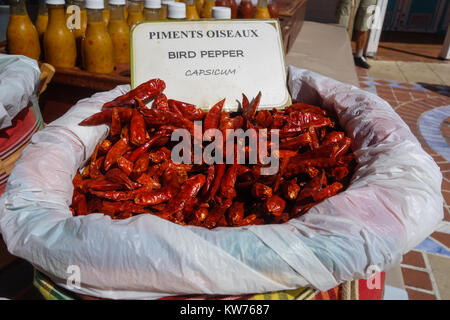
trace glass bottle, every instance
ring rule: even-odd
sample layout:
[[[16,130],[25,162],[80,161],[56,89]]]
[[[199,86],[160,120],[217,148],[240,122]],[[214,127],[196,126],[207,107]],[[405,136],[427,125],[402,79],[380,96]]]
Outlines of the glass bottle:
[[[83,53],[83,65],[86,70],[90,72],[101,73],[112,73],[114,70],[114,56],[113,43],[104,23],[102,13],[104,7],[103,0],[87,0],[86,4],[88,19],[88,23],[86,33],[82,43]]]
[[[127,9],[128,13],[128,17],[127,22],[130,27],[135,24],[137,23],[145,20],[144,17],[143,13],[141,9],[141,2],[143,1],[133,0],[129,0],[128,3],[128,7]]]
[[[24,0],[10,0],[10,17],[7,29],[8,53],[13,54],[24,55],[33,59],[38,60],[41,52],[38,32],[28,16]]]
[[[231,16],[232,19],[236,19],[237,17],[237,10],[238,12],[237,4],[236,0],[230,0]]]
[[[271,0],[270,2],[269,0],[268,7],[271,18],[275,19],[279,18],[279,10],[278,6],[276,2],[276,0]]]
[[[227,0],[215,0],[215,6],[220,7],[228,7],[229,5],[229,1]]]
[[[255,13],[254,18],[257,19],[269,19],[271,18],[270,13],[267,6],[267,0],[258,0],[258,2]]]
[[[155,21],[160,20],[161,14],[161,1],[159,0],[145,0],[144,3],[144,15],[145,21]]]
[[[110,18],[110,10],[108,5],[108,1],[106,0],[104,0],[104,9],[102,11],[102,18],[104,22],[105,26],[108,26]]]
[[[197,9],[197,13],[199,13],[200,14],[202,10],[205,3],[205,0],[195,0],[196,7]]]
[[[232,13],[232,12],[231,8],[227,7],[219,6],[217,6],[212,8],[212,18],[215,19],[222,20],[227,19],[231,19]]]
[[[78,46],[78,41],[81,41],[81,38],[83,38],[86,31],[87,23],[87,15],[86,11],[85,2],[84,0],[69,0],[71,1],[66,1],[68,5],[72,5],[77,6],[80,10],[80,24],[79,28],[75,26],[75,27],[70,30],[72,31]],[[66,22],[73,14],[73,12],[67,12],[67,8],[66,10]],[[71,17],[74,18],[76,17]]]
[[[167,20],[167,8],[170,3],[175,1],[173,0],[165,0],[161,2],[161,6],[160,17],[161,20]]]
[[[240,18],[247,19],[252,19],[254,16],[254,8],[251,0],[242,0],[239,7],[239,11],[238,15]]]
[[[186,20],[196,20],[200,19],[194,0],[187,0],[185,1],[186,5]]]
[[[84,37],[87,26],[87,14],[85,6],[85,0],[70,0],[65,2],[68,5],[77,6],[79,9],[79,14],[80,24],[79,26],[75,25],[70,29],[75,39],[77,51],[77,55],[76,64],[77,65],[81,64],[82,58],[82,53],[81,46],[82,38]],[[67,7],[65,12],[66,16],[66,22],[69,19],[69,22],[74,23],[76,18],[74,15],[74,11],[67,11],[68,7]],[[71,27],[69,24],[69,28]]]
[[[212,7],[216,6],[215,5],[215,1],[213,0],[206,0],[201,13],[201,18],[207,18],[205,19],[212,18]]]
[[[181,2],[173,2],[168,5],[167,18],[170,20],[185,20],[186,18],[186,4]]]
[[[110,15],[110,19],[108,27],[108,31],[110,35],[113,44],[114,54],[114,60],[116,64],[130,63],[130,30],[128,25],[124,17],[124,8],[126,4],[126,0],[109,0]]]
[[[77,55],[76,42],[73,33],[68,28],[66,22],[66,18],[64,5],[65,1],[63,0],[47,0],[49,19],[47,29],[44,35],[44,41],[45,61],[56,67],[71,68],[75,66]]]
[[[35,25],[41,42],[42,44],[43,37],[48,25],[48,12],[45,0],[39,0],[38,14],[36,20]]]

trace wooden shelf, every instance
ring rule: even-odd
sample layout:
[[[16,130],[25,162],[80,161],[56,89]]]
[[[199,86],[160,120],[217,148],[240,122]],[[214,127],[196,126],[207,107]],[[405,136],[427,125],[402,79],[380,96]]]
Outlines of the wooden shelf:
[[[304,20],[306,11],[307,0],[278,0],[277,3],[279,7],[281,30],[282,28],[282,34],[285,52],[287,54],[288,54],[298,35],[303,25]]]
[[[73,68],[69,69],[65,68],[56,68],[56,72],[52,82],[71,86],[87,88],[101,91],[114,89],[118,85],[130,83],[130,68],[128,64],[124,64],[122,65],[117,65],[114,73],[108,74],[101,74],[89,72],[78,68]]]

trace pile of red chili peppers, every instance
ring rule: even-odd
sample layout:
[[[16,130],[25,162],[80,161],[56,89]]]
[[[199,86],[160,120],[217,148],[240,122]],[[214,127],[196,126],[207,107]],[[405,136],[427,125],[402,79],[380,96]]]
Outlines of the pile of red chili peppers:
[[[74,190],[71,208],[74,216],[100,212],[114,219],[124,219],[140,214],[152,214],[179,224],[202,226],[208,228],[225,226],[234,227],[260,224],[283,223],[306,212],[317,203],[340,192],[348,184],[355,166],[354,155],[350,152],[351,139],[337,129],[336,119],[320,107],[300,103],[294,104],[282,110],[258,110],[261,93],[250,102],[244,94],[239,111],[230,113],[223,111],[224,99],[206,112],[191,104],[169,99],[163,94],[165,83],[159,79],[153,79],[104,105],[101,112],[95,114],[81,122],[82,127],[108,124],[110,128],[109,136],[97,145],[87,165],[73,178]],[[231,164],[176,164],[171,159],[171,150],[173,143],[170,138],[173,131],[181,127],[193,133],[194,121],[202,121],[204,131],[212,128],[224,131],[228,129],[279,129],[279,170],[273,175],[261,175],[262,164],[247,165],[235,163]],[[151,102],[153,107],[149,108],[145,105]]]

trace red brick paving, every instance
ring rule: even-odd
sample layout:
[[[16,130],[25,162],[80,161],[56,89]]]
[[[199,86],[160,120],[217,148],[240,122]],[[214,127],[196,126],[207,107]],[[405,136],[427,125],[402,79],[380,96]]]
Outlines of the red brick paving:
[[[448,235],[448,234],[440,232],[434,232],[431,236],[431,237],[447,247],[448,248],[450,248],[450,238]]]
[[[412,300],[436,300],[436,296],[431,294],[426,293],[414,290],[408,288],[406,290],[408,294],[409,299]]]
[[[450,105],[450,98],[431,91],[423,92],[407,88],[414,88],[416,84],[406,83],[400,83],[404,88],[398,88],[389,86],[389,82],[377,80],[375,85],[378,95],[389,103],[400,116],[409,126],[413,134],[417,137],[425,151],[429,153],[437,163],[441,169],[443,176],[442,191],[444,199],[444,221],[450,222],[450,163],[430,147],[427,144],[421,136],[418,125],[418,120],[423,113],[438,107]],[[407,292],[410,300],[437,300],[437,295],[420,291],[435,292],[430,277],[431,270],[427,267],[422,253],[416,250],[412,250],[403,256],[402,267],[402,271]],[[449,248],[450,244],[450,234],[439,232],[435,232],[432,236],[433,238]],[[448,143],[450,140],[450,118],[446,124],[441,125],[441,130]],[[367,71],[357,67],[357,73],[360,78],[368,76]],[[420,290],[413,290],[417,288]]]
[[[403,259],[402,264],[407,265],[413,266],[421,268],[426,268],[425,262],[423,257],[422,253],[418,251],[412,250],[403,256]]]
[[[403,279],[406,286],[432,291],[433,287],[430,278],[429,273],[425,271],[421,271],[403,267],[405,268],[402,268]]]

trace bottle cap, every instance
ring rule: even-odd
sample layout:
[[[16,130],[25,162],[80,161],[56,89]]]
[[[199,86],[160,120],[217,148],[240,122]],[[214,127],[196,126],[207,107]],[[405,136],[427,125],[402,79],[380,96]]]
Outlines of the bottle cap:
[[[144,5],[145,8],[152,9],[160,9],[161,7],[161,0],[145,0]]]
[[[85,4],[86,9],[104,9],[104,1],[102,0],[86,0],[86,6]]]
[[[227,7],[212,7],[212,17],[215,19],[231,19],[231,8]]]
[[[165,0],[161,2],[163,6],[164,5],[167,5],[174,2],[174,0]]]
[[[181,2],[172,2],[168,4],[168,8],[167,17],[170,19],[185,19],[186,17],[186,4]]]
[[[64,5],[65,3],[65,1],[63,0],[46,0],[46,4],[55,5]]]
[[[126,0],[109,0],[109,4],[114,5],[126,5]]]

